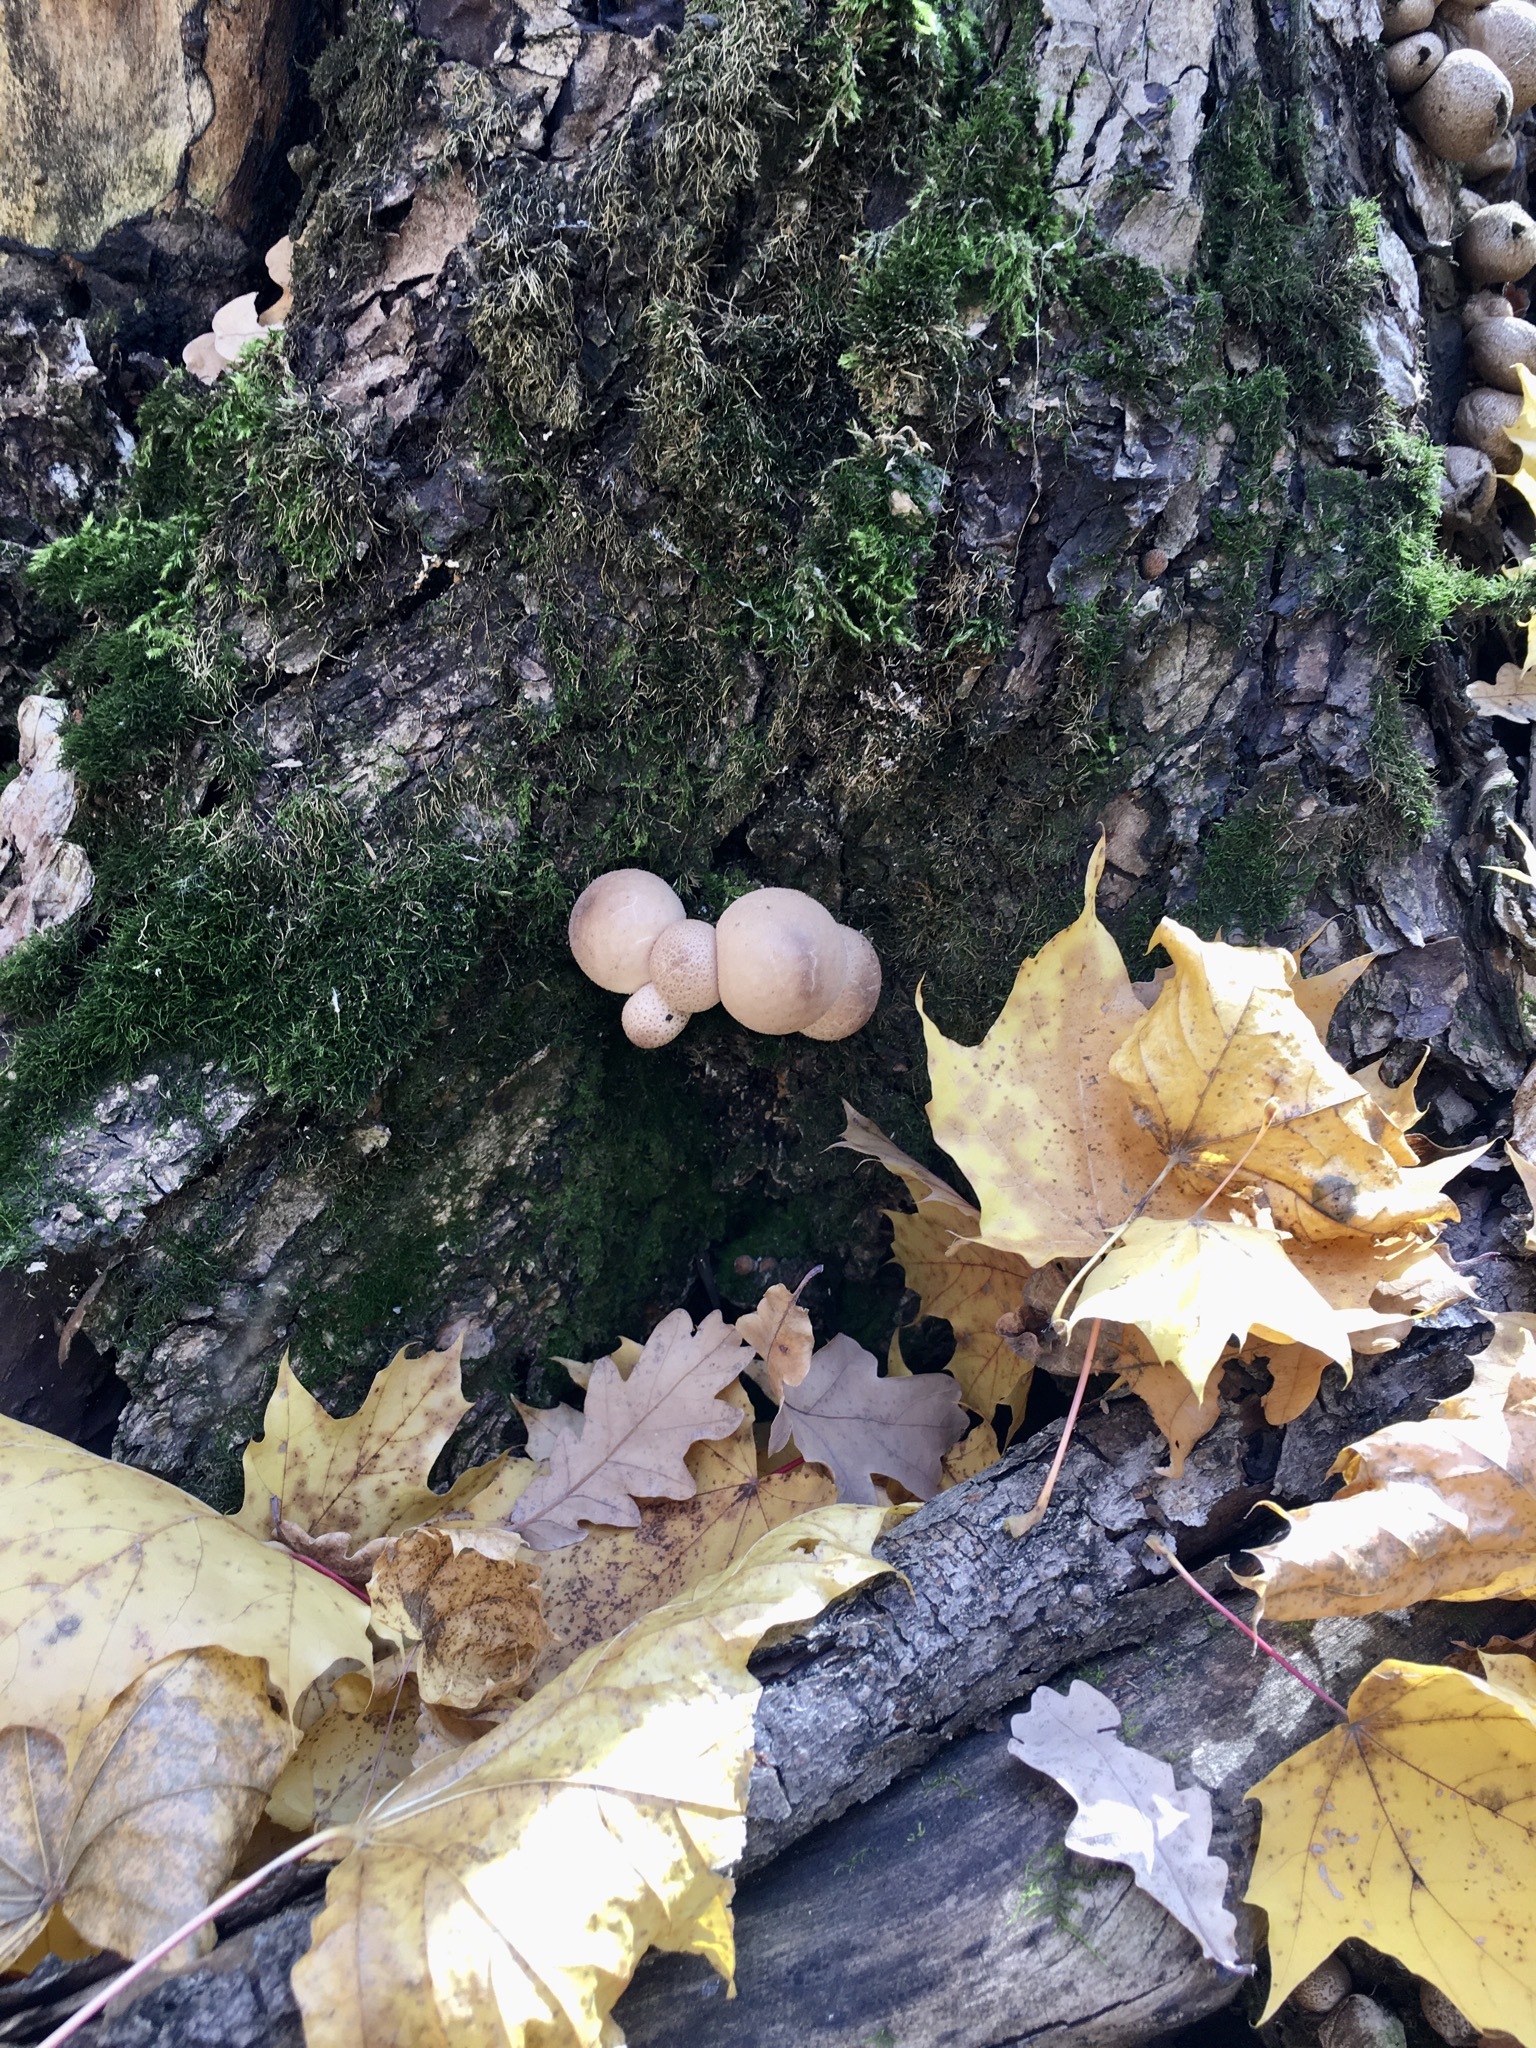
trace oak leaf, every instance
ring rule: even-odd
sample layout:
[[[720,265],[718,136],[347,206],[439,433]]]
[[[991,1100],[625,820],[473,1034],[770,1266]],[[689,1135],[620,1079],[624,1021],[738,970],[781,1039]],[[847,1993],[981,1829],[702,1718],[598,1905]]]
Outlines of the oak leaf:
[[[235,1654],[262,1657],[291,1717],[308,1686],[338,1659],[370,1666],[366,1603],[279,1548],[258,1539],[193,1497],[137,1468],[108,1461],[10,1418],[0,1417],[0,1724],[39,1725],[74,1747],[115,1696],[151,1666],[177,1650],[219,1646]]]
[[[609,2015],[648,1947],[704,1956],[728,1979],[734,1963],[728,1870],[742,1852],[758,1692],[746,1661],[767,1629],[810,1618],[827,1602],[885,1568],[868,1555],[883,1518],[877,1511],[830,1507],[771,1532],[732,1566],[583,1656],[484,1737],[414,1773],[355,1824],[352,1852],[333,1870],[309,1951],[292,1970],[309,2048],[439,2048],[444,2039],[548,2048],[598,2048],[619,2038]]]
[[[1367,1675],[1348,1702],[1348,1719],[1281,1764],[1247,1795],[1263,1804],[1262,1826],[1248,1898],[1268,1914],[1271,1981],[1266,2020],[1298,1984],[1348,1937],[1362,1938],[1438,1988],[1476,2027],[1505,2030],[1525,2041],[1536,2040],[1536,1952],[1530,1940],[1529,1903],[1536,1891],[1536,1719],[1467,1672],[1388,1660]]]
[[[546,1553],[540,1563],[544,1616],[557,1642],[538,1667],[541,1679],[564,1667],[577,1655],[726,1567],[769,1531],[801,1514],[830,1505],[838,1497],[834,1481],[817,1467],[805,1463],[760,1476],[749,1400],[738,1388],[724,1396],[737,1406],[741,1425],[729,1439],[695,1445],[686,1460],[697,1490],[684,1501],[648,1501],[633,1529],[591,1528],[581,1544]]]
[[[177,1652],[144,1672],[116,1698],[86,1738],[71,1770],[62,1739],[43,1728],[16,1725],[0,1731],[0,1969],[25,1952],[57,1907],[88,1944],[133,1958],[165,1938],[221,1892],[293,1747],[291,1729],[269,1703],[264,1663],[217,1649]]]
[[[517,1543],[524,1555],[487,1556],[471,1543],[458,1544],[442,1530],[427,1527],[393,1540],[375,1567],[369,1588],[374,1628],[408,1650],[417,1649],[414,1671],[421,1701],[476,1715],[509,1705],[525,1686],[550,1635],[541,1608],[539,1575],[527,1546]]]
[[[748,1368],[774,1401],[781,1400],[786,1388],[800,1384],[809,1372],[815,1340],[810,1316],[784,1284],[776,1283],[765,1291],[757,1308],[737,1318],[735,1329],[753,1348],[761,1365]]]
[[[942,1454],[966,1432],[958,1385],[947,1373],[923,1374],[901,1379],[881,1378],[876,1358],[843,1333],[818,1350],[805,1383],[789,1390],[772,1424],[769,1453],[783,1449],[792,1436],[799,1455],[830,1470],[843,1502],[876,1503],[882,1499],[873,1482],[877,1474],[894,1481],[921,1500],[940,1490]]]
[[[626,1380],[609,1359],[594,1364],[581,1432],[562,1435],[551,1448],[549,1472],[531,1481],[512,1510],[511,1523],[537,1549],[551,1549],[580,1540],[582,1522],[630,1528],[639,1522],[638,1498],[685,1499],[694,1489],[684,1458],[694,1442],[732,1435],[739,1422],[736,1410],[716,1397],[736,1378],[752,1354],[715,1311],[704,1318],[696,1332],[686,1312],[678,1310],[661,1319]]]
[[[627,1378],[630,1371],[641,1355],[643,1347],[632,1339],[622,1336],[614,1350],[607,1355],[622,1377]],[[585,1361],[554,1355],[554,1362],[562,1366],[579,1387],[585,1390],[589,1384],[595,1361]]]
[[[1118,949],[1094,910],[1105,854],[1102,840],[1088,864],[1083,914],[1021,967],[1003,1010],[978,1048],[953,1044],[922,1013],[933,1094],[929,1113],[936,1140],[959,1164],[980,1199],[983,1238],[996,1248],[1015,1252],[1034,1266],[1093,1255],[1147,1194],[1165,1162],[1153,1137],[1131,1117],[1126,1099],[1111,1078],[1111,1059],[1146,1013],[1133,991]]]
[[[1392,1425],[1346,1448],[1334,1463],[1345,1484],[1331,1499],[1290,1513],[1283,1537],[1252,1552],[1257,1569],[1239,1580],[1258,1595],[1261,1609],[1275,1621],[1375,1613],[1433,1598],[1461,1600],[1536,1596],[1536,1343],[1530,1319],[1499,1315],[1494,1343],[1478,1357],[1481,1370],[1471,1389],[1438,1405],[1425,1421]]]
[[[1066,1695],[1041,1687],[1034,1692],[1027,1712],[1013,1716],[1009,1752],[1055,1780],[1073,1799],[1078,1810],[1065,1836],[1066,1848],[1096,1859],[1120,1863],[1130,1869],[1138,1885],[1193,1934],[1205,1957],[1230,1971],[1248,1973],[1236,1946],[1236,1919],[1224,1902],[1229,1874],[1225,1861],[1211,1854],[1212,1809],[1209,1793],[1198,1784],[1179,1789],[1169,1764],[1119,1740],[1120,1713],[1110,1700],[1082,1680],[1073,1680]]]
[[[1475,713],[1485,717],[1500,717],[1515,723],[1530,723],[1536,720],[1536,669],[1522,669],[1518,664],[1504,663],[1496,671],[1494,682],[1474,681],[1467,686],[1467,701]]]

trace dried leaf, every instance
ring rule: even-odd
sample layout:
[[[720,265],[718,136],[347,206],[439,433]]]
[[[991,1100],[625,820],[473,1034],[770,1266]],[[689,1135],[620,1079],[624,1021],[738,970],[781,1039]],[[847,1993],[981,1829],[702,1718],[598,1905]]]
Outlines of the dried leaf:
[[[1233,1972],[1249,1971],[1236,1949],[1236,1919],[1224,1903],[1229,1873],[1225,1862],[1210,1853],[1212,1815],[1210,1795],[1199,1785],[1179,1789],[1169,1764],[1119,1741],[1120,1713],[1109,1699],[1082,1680],[1074,1680],[1066,1696],[1043,1687],[1033,1693],[1028,1712],[1013,1716],[1009,1752],[1058,1782],[1074,1800],[1078,1811],[1064,1838],[1068,1850],[1129,1867],[1138,1885],[1193,1934],[1206,1958]]]
[[[377,1688],[361,1711],[351,1711],[334,1699],[316,1723],[305,1731],[297,1750],[272,1789],[267,1815],[279,1826],[300,1834],[348,1824],[358,1818],[367,1799],[380,1797],[412,1770],[417,1750],[417,1697],[414,1677],[407,1674]]]
[[[705,1956],[729,1979],[734,1963],[727,1871],[742,1852],[758,1686],[746,1660],[766,1629],[810,1618],[828,1601],[883,1569],[867,1554],[883,1519],[877,1512],[831,1507],[772,1532],[730,1568],[581,1658],[483,1738],[415,1773],[356,1826],[354,1851],[333,1871],[309,1951],[292,1970],[309,2048],[440,2048],[444,2041],[594,2048],[618,2038],[608,2015],[649,1947]]]
[[[526,1684],[550,1635],[542,1614],[538,1573],[525,1546],[523,1556],[487,1556],[470,1546],[460,1548],[441,1530],[426,1527],[394,1540],[376,1568],[370,1586],[373,1626],[405,1649],[420,1645],[414,1671],[421,1700],[474,1715],[510,1705]]]
[[[811,1318],[785,1285],[776,1284],[766,1289],[756,1310],[738,1317],[734,1329],[752,1346],[761,1362],[760,1369],[748,1367],[774,1401],[782,1400],[785,1389],[802,1383],[809,1371],[815,1341]]]
[[[567,1404],[558,1404],[548,1409],[537,1409],[514,1400],[514,1406],[524,1424],[527,1434],[526,1452],[529,1459],[537,1463],[547,1462],[553,1454],[555,1444],[563,1437],[579,1437],[583,1427],[583,1413]]]
[[[1439,1404],[1425,1421],[1392,1425],[1345,1449],[1334,1464],[1346,1483],[1330,1500],[1295,1511],[1281,1540],[1253,1551],[1258,1570],[1239,1579],[1258,1594],[1262,1610],[1275,1620],[1383,1612],[1425,1600],[1536,1597],[1536,1342],[1529,1319],[1498,1315],[1495,1342],[1479,1358],[1483,1373],[1468,1392]]]
[[[1122,1370],[1126,1386],[1145,1404],[1169,1449],[1169,1471],[1172,1477],[1182,1476],[1189,1451],[1210,1432],[1221,1416],[1220,1381],[1214,1376],[1203,1397],[1198,1395],[1183,1372],[1173,1365],[1154,1364]]]
[[[87,1943],[133,1957],[156,1945],[221,1891],[293,1746],[291,1730],[269,1703],[263,1661],[204,1648],[178,1652],[143,1673],[112,1702],[69,1770],[64,1742],[43,1728],[12,1726],[0,1733],[0,1969],[14,1961],[40,1933],[57,1906]]]
[[[1093,909],[1105,858],[1102,840],[1089,863],[1082,916],[1022,966],[1004,1009],[978,1048],[956,1046],[923,1017],[933,1095],[929,1111],[936,1139],[957,1161],[980,1198],[985,1240],[1040,1267],[1056,1259],[1090,1257],[1144,1196],[1164,1164],[1156,1142],[1129,1114],[1129,1105],[1110,1077],[1110,1059],[1144,1016],[1117,948]]]
[[[842,1502],[875,1503],[882,1500],[874,1485],[875,1474],[891,1479],[921,1500],[939,1491],[942,1453],[966,1431],[957,1383],[946,1373],[924,1374],[897,1380],[880,1377],[876,1359],[849,1337],[839,1333],[817,1352],[805,1383],[789,1391],[773,1423],[768,1449],[781,1450],[792,1436],[801,1456],[832,1471]]]
[[[580,1434],[560,1437],[550,1453],[550,1472],[531,1481],[515,1505],[511,1522],[538,1550],[580,1541],[582,1522],[632,1528],[639,1522],[638,1498],[685,1499],[694,1491],[685,1456],[695,1442],[732,1435],[739,1421],[735,1409],[715,1397],[740,1373],[752,1353],[714,1311],[695,1330],[681,1309],[662,1318],[626,1380],[608,1359],[596,1362]]]
[[[630,1371],[641,1355],[643,1347],[632,1339],[622,1336],[613,1351],[607,1355],[623,1379],[627,1378]],[[595,1361],[582,1361],[555,1355],[554,1362],[562,1366],[579,1387],[585,1390],[589,1384]]]
[[[945,1490],[973,1478],[999,1461],[1002,1452],[991,1424],[979,1421],[965,1437],[946,1451],[941,1461],[940,1491]]]
[[[1532,1208],[1534,1221],[1526,1230],[1521,1249],[1528,1255],[1536,1252],[1536,1163],[1526,1158],[1511,1140],[1507,1140],[1505,1146],[1505,1156],[1515,1169],[1526,1197]]]
[[[1466,695],[1470,707],[1476,714],[1486,717],[1498,716],[1516,723],[1530,723],[1536,719],[1536,670],[1526,670],[1514,663],[1504,663],[1497,669],[1494,682],[1474,681],[1468,685]]]
[[[541,1569],[544,1615],[557,1643],[541,1662],[538,1677],[546,1679],[592,1645],[602,1642],[644,1614],[680,1596],[745,1553],[762,1535],[799,1515],[830,1505],[836,1498],[836,1484],[817,1467],[805,1463],[760,1476],[749,1400],[738,1388],[725,1395],[738,1409],[740,1428],[726,1441],[696,1445],[686,1459],[697,1490],[689,1500],[648,1502],[635,1528],[590,1530],[582,1543],[543,1555]]]
[[[1341,1000],[1375,963],[1375,954],[1370,953],[1348,959],[1319,975],[1304,976],[1294,955],[1282,954],[1289,986],[1298,1006],[1321,1040],[1325,1040],[1334,1014]]]
[[[338,1659],[371,1665],[364,1601],[178,1489],[138,1469],[101,1458],[9,1418],[0,1417],[0,1724],[38,1725],[63,1738],[72,1751],[114,1697],[150,1667],[177,1650],[214,1646],[266,1660],[272,1684],[293,1714],[308,1685]]]
[[[1536,1720],[1473,1676],[1449,1669],[1387,1661],[1370,1672],[1349,1701],[1349,1718],[1279,1766],[1247,1795],[1262,1802],[1263,1822],[1248,1899],[1268,1913],[1271,1983],[1264,2019],[1345,1939],[1359,1936],[1438,1988],[1477,2027],[1502,2029],[1536,2041],[1536,1952],[1530,1940],[1529,1902],[1536,1892]]]
[[[971,1219],[972,1229],[955,1224],[961,1235],[973,1235],[981,1212],[949,1184],[897,1146],[879,1127],[844,1100],[845,1134],[830,1149],[847,1149],[878,1161],[902,1182],[917,1207],[929,1202]]]

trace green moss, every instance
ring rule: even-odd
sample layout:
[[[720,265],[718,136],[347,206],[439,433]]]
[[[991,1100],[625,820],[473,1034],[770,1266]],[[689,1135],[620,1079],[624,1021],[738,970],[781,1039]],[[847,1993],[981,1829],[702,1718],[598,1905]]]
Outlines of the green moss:
[[[203,523],[182,510],[157,519],[125,511],[101,520],[91,513],[76,532],[40,547],[30,558],[28,573],[33,586],[46,603],[120,626],[184,589],[194,569]]]
[[[856,454],[830,466],[818,486],[792,577],[793,602],[811,631],[835,634],[858,646],[917,646],[914,619],[921,577],[932,559],[936,524],[949,478],[910,431],[873,438],[859,434]]]
[[[0,1016],[10,1022],[28,1024],[54,1016],[66,1005],[77,978],[80,959],[80,931],[78,918],[69,918],[65,923],[29,937],[0,960]]]
[[[1189,914],[1189,923],[1206,938],[1223,935],[1232,941],[1261,944],[1282,928],[1315,887],[1325,864],[1315,844],[1293,827],[1294,792],[1286,789],[1273,793],[1267,801],[1228,813],[1203,835],[1197,898]]]

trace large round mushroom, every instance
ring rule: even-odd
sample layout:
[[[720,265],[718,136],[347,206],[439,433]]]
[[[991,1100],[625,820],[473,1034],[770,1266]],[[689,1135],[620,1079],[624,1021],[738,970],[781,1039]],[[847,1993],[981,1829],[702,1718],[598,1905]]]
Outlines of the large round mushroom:
[[[823,1043],[850,1037],[868,1023],[878,1004],[882,982],[881,964],[874,947],[863,934],[849,928],[842,928],[848,972],[844,987],[825,1013],[800,1029],[803,1035]]]
[[[658,875],[627,867],[598,876],[579,896],[569,918],[568,937],[571,950],[581,971],[600,987],[615,993],[631,995],[648,982],[650,951],[663,928],[684,921],[687,912],[675,893]]]
[[[716,926],[719,998],[729,1015],[748,1028],[768,1035],[801,1031],[828,1012],[846,984],[849,966],[843,931],[824,907],[802,892],[777,887],[754,891],[730,905]]]

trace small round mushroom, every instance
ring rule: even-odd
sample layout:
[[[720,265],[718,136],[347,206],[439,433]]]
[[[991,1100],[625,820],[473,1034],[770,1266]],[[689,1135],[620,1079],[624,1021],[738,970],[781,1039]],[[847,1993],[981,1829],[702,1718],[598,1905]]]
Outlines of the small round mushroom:
[[[848,928],[840,928],[843,932],[847,964],[847,979],[841,992],[827,1010],[812,1023],[802,1027],[802,1035],[817,1041],[830,1042],[851,1036],[868,1023],[878,1004],[882,982],[881,964],[875,948],[863,934]]]
[[[1526,0],[1492,0],[1490,4],[1468,17],[1464,30],[1470,47],[1490,57],[1509,81],[1514,94],[1513,117],[1517,119],[1536,104],[1536,8]]]
[[[1463,166],[1463,176],[1474,184],[1491,183],[1505,176],[1514,169],[1518,156],[1518,145],[1512,132],[1499,137],[1483,154]]]
[[[1529,371],[1536,372],[1536,324],[1511,316],[1478,322],[1467,332],[1467,351],[1475,375],[1482,383],[1507,391],[1519,392],[1520,386],[1515,365],[1522,365]]]
[[[633,994],[647,982],[649,954],[662,929],[684,920],[687,913],[677,896],[661,878],[648,871],[630,868],[610,871],[590,883],[575,902],[568,925],[569,945],[579,967],[596,985],[616,993]]]
[[[197,336],[186,344],[182,352],[182,360],[186,368],[203,383],[210,386],[216,382],[226,367],[225,359],[216,346],[215,338],[210,331]]]
[[[1456,527],[1467,528],[1475,526],[1493,510],[1496,494],[1496,475],[1491,459],[1481,449],[1453,444],[1442,449],[1444,476],[1441,486],[1441,514]]]
[[[1507,431],[1518,419],[1523,401],[1513,394],[1484,387],[1467,392],[1458,407],[1453,428],[1457,440],[1485,453],[1500,473],[1511,474],[1520,467],[1520,456]]]
[[[260,334],[261,330],[256,310],[256,293],[248,293],[228,302],[217,309],[213,316],[212,331],[214,343],[220,355],[227,361],[234,361],[249,342]]]
[[[1412,93],[1425,83],[1447,54],[1442,37],[1426,29],[1390,45],[1385,60],[1386,79],[1390,90],[1399,96]]]
[[[1287,2003],[1307,2013],[1326,2014],[1343,2002],[1353,1989],[1350,1970],[1339,1956],[1332,1955],[1298,1983],[1290,1993]]]
[[[824,1015],[842,991],[849,968],[843,932],[823,905],[799,891],[770,887],[746,894],[728,907],[717,925],[717,962],[720,999],[728,1013],[747,1028],[770,1035],[800,1031]]]
[[[1523,277],[1536,261],[1536,221],[1520,206],[1510,201],[1483,207],[1472,217],[1461,234],[1457,249],[1458,262],[1469,281],[1479,285],[1509,283]],[[1425,91],[1432,90],[1436,81],[1432,79]],[[1451,63],[1449,56],[1442,71]]]
[[[1423,2017],[1434,2033],[1451,2048],[1474,2048],[1480,2037],[1480,2031],[1470,2023],[1456,2006],[1435,1985],[1421,1981],[1419,1999]]]
[[[1381,39],[1390,43],[1428,28],[1435,16],[1435,0],[1383,0],[1382,13],[1383,26]]]
[[[1377,2000],[1360,1993],[1354,1993],[1334,2009],[1319,2031],[1319,2048],[1404,2048],[1405,2032],[1400,2019]]]
[[[689,1020],[688,1014],[672,1008],[654,985],[647,983],[629,995],[621,1013],[621,1024],[627,1038],[641,1049],[656,1049],[669,1043],[681,1033]]]
[[[687,919],[667,926],[653,944],[649,958],[650,981],[668,1005],[691,1016],[716,1006],[720,999],[717,969],[717,942],[714,927],[703,921]]]
[[[1478,322],[1505,319],[1513,316],[1514,308],[1503,292],[1486,289],[1474,292],[1464,301],[1461,310],[1461,321],[1464,332],[1469,333]]]
[[[1470,49],[1451,50],[1424,85],[1404,103],[1404,115],[1428,147],[1444,160],[1457,163],[1473,160],[1487,150],[1507,128],[1513,108],[1513,90],[1499,67],[1483,53]]]

